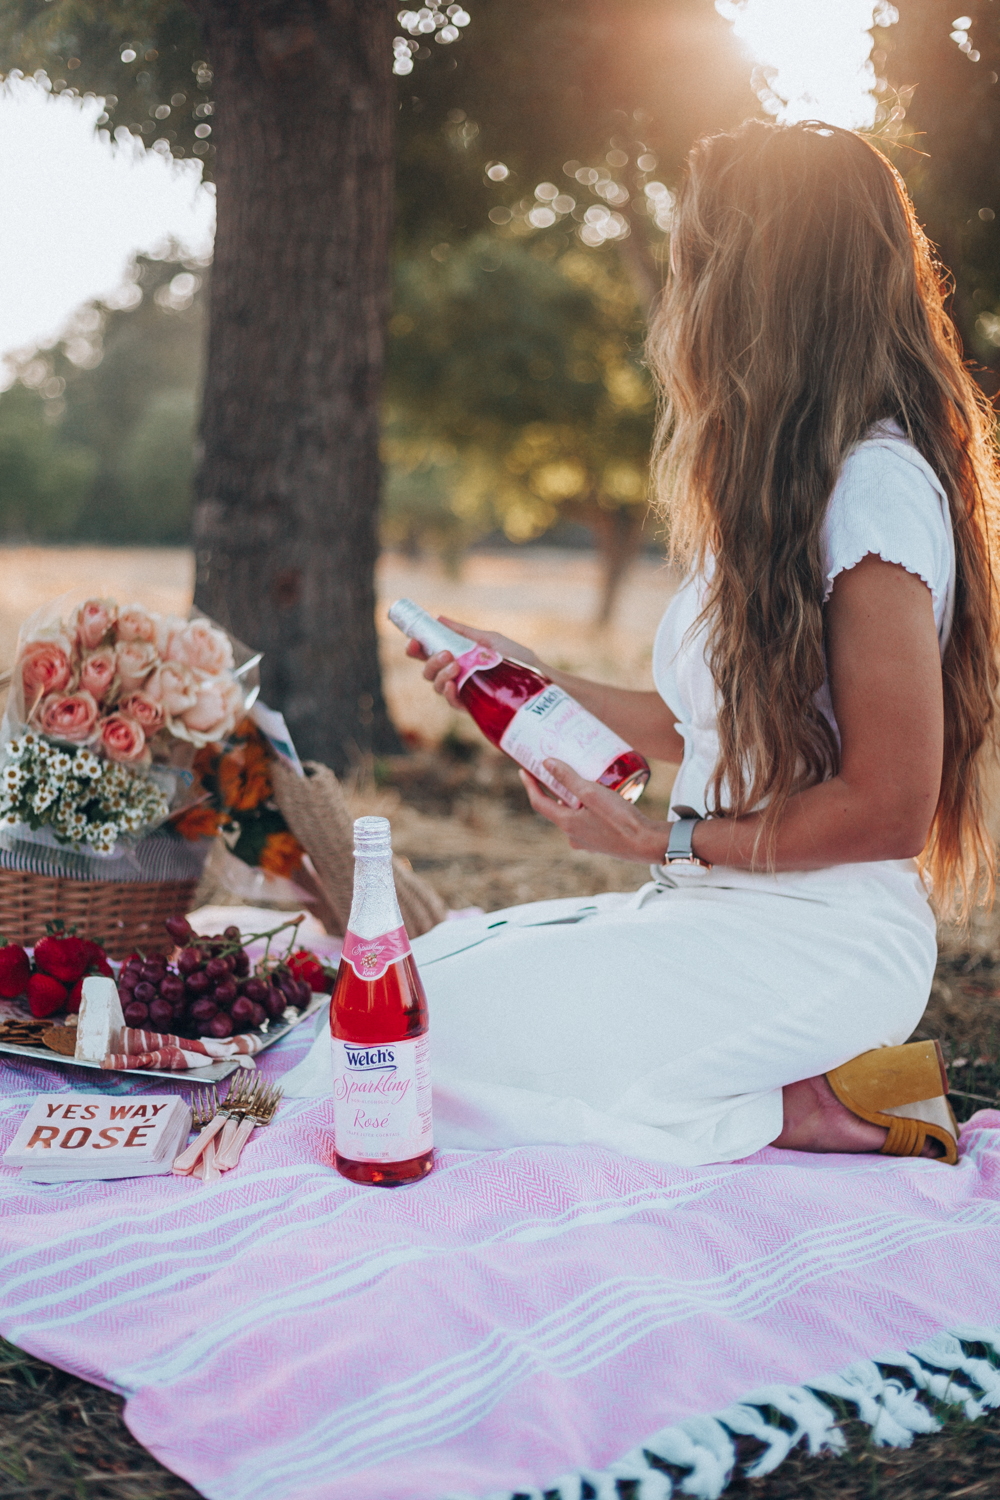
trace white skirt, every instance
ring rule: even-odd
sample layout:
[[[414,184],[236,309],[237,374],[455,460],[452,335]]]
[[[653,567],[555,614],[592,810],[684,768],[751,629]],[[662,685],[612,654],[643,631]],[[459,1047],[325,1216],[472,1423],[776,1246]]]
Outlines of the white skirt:
[[[639,892],[547,901],[443,924],[412,944],[430,1005],[435,1141],[442,1146],[478,1148],[540,1143],[597,1144],[650,1160],[682,1165],[724,1162],[747,1156],[773,1140],[782,1130],[782,1086],[826,1071],[869,1049],[904,1042],[917,1025],[927,1002],[936,958],[935,925],[916,868],[909,860],[778,876],[689,868],[663,873]]]

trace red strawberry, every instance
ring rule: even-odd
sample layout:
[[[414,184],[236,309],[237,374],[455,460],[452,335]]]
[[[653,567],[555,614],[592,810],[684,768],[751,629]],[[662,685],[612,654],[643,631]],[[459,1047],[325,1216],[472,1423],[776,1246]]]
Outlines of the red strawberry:
[[[85,940],[85,944],[88,954],[89,964],[88,973],[101,975],[107,977],[114,977],[114,972],[109,963],[105,950],[97,942],[90,940]]]
[[[296,978],[307,982],[314,993],[332,992],[334,976],[325,969],[315,954],[305,949],[296,952],[287,961],[289,967]]]
[[[0,948],[0,998],[5,999],[17,998],[25,993],[31,973],[30,961],[23,947],[12,943],[8,943]]]
[[[30,978],[27,985],[27,991],[31,1013],[36,1019],[46,1018],[63,1008],[67,1001],[67,987],[48,974],[36,972]]]
[[[81,976],[70,989],[66,1007],[68,1013],[74,1014],[79,1012],[82,1001],[83,986],[86,978],[95,974],[111,978],[116,977],[102,950],[98,950],[99,956],[91,965],[87,975]]]
[[[35,968],[51,976],[65,985],[70,985],[87,972],[91,961],[89,949],[93,946],[86,940],[75,935],[58,933],[48,935],[39,940],[34,949]]]

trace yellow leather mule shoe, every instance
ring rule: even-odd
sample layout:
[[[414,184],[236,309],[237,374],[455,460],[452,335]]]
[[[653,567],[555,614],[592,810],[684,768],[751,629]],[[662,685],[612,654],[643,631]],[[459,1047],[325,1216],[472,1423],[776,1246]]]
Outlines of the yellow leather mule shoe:
[[[958,1125],[947,1099],[949,1087],[940,1045],[937,1041],[920,1041],[899,1046],[879,1048],[864,1053],[825,1075],[838,1100],[854,1114],[889,1131],[881,1153],[899,1156],[919,1156],[929,1138],[941,1144],[944,1156],[936,1158],[952,1165],[957,1162]]]

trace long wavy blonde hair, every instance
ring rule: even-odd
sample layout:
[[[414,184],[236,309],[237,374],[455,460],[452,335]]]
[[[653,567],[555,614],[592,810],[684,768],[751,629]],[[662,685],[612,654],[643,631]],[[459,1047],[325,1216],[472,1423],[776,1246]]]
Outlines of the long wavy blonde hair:
[[[946,286],[898,173],[879,151],[853,132],[814,122],[784,127],[749,121],[732,133],[705,139],[693,149],[676,205],[671,251],[673,272],[650,330],[648,356],[663,393],[653,466],[675,557],[696,570],[713,561],[703,612],[709,664],[717,687],[720,754],[709,793],[711,811],[736,816],[764,804],[763,848],[772,852],[775,828],[791,795],[839,770],[838,742],[815,700],[825,677],[821,531],[827,504],[845,458],[876,422],[893,417],[942,481],[951,507],[957,566],[954,619],[943,662],[945,727],[943,773],[938,803],[922,860],[941,910],[966,912],[976,893],[992,897],[996,857],[984,814],[982,761],[993,740],[997,683],[998,606],[990,551],[1000,505],[993,411],[963,364],[958,337],[944,307]]]

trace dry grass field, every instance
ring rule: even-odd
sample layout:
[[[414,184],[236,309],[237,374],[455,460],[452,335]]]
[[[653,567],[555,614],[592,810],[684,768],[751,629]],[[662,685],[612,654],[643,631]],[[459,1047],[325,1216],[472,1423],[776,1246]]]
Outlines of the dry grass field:
[[[378,572],[386,689],[396,723],[422,742],[416,753],[357,768],[347,789],[355,812],[380,812],[392,818],[395,845],[455,908],[475,904],[488,910],[545,896],[635,888],[648,877],[645,868],[567,850],[558,832],[530,813],[510,762],[479,742],[475,731],[433,694],[404,652],[405,641],[383,618],[390,600],[405,594],[434,611],[498,630],[532,645],[552,663],[621,685],[649,686],[652,635],[674,585],[666,570],[646,560],[635,568],[613,629],[598,633],[590,624],[599,586],[596,565],[588,555],[539,551],[472,556],[459,579],[448,578],[436,565],[385,556]],[[194,1490],[159,1466],[130,1436],[120,1418],[121,1400],[0,1343],[0,1500],[197,1500]],[[737,1476],[727,1494],[759,1500],[947,1500],[1000,1494],[1000,1416],[969,1424],[950,1416],[941,1434],[918,1439],[910,1451],[874,1449],[862,1424],[845,1408],[849,1451],[837,1461],[795,1454],[773,1475],[757,1481]],[[19,620],[48,599],[77,587],[180,612],[190,601],[192,558],[183,550],[44,549],[0,549],[0,670],[12,660]],[[982,1106],[970,1094],[992,1099],[1000,1093],[1000,916],[980,914],[968,932],[941,930],[941,960],[922,1034],[942,1036],[950,1059],[960,1119]],[[666,813],[672,774],[657,766],[645,803]],[[632,1500],[629,1484],[620,1486],[621,1500]]]

